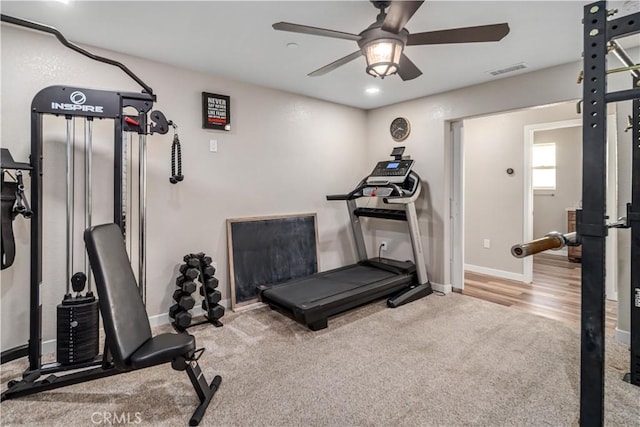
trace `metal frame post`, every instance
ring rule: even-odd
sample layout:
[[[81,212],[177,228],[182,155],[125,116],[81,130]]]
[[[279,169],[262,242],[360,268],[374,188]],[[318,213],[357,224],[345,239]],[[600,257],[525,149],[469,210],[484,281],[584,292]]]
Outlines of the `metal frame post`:
[[[73,208],[74,200],[74,171],[75,129],[72,116],[65,116],[66,122],[66,213],[66,294],[70,294],[71,290],[71,278],[73,274],[74,223],[73,219],[74,215]]]
[[[604,369],[605,281],[605,241],[608,229],[605,224],[606,178],[606,105],[604,98],[606,91],[606,62],[607,50],[606,25],[607,17],[606,1],[584,6],[584,40],[583,127],[582,209],[578,217],[577,226],[582,245],[581,346],[580,424],[583,426],[602,425],[604,420]]]
[[[42,144],[43,122],[41,114],[32,108],[31,117],[31,164],[33,168],[31,182],[31,206],[33,213],[31,220],[30,235],[30,307],[28,353],[29,371],[39,370],[41,363],[42,319],[42,307],[40,299],[40,288],[42,281],[42,242],[43,222],[41,213],[43,202],[42,188],[43,170],[42,165],[43,161]]]
[[[346,202],[348,211],[357,251],[359,261],[365,261],[368,259],[366,247],[363,234],[362,227],[360,219],[354,212],[357,206],[355,199],[347,199]]]
[[[632,384],[640,386],[640,261],[640,215],[640,98],[635,98],[632,103],[632,200],[628,207],[627,217],[631,230],[631,285],[630,289],[631,293],[630,334],[631,349],[630,372],[629,379]],[[633,80],[634,88],[640,88],[640,78],[636,76]]]
[[[139,209],[138,213],[139,219],[138,233],[139,237],[138,248],[138,269],[139,267],[138,281],[139,291],[143,301],[146,305],[146,210],[147,188],[146,176],[147,162],[147,158],[146,135],[140,133],[139,138],[139,183]]]
[[[126,167],[123,163],[125,160],[123,154],[123,128],[121,118],[119,115],[114,122],[114,175],[113,179],[114,197],[114,209],[113,213],[114,223],[119,226],[123,234],[126,235],[126,228],[123,203],[123,168],[126,169]],[[123,109],[122,100],[120,100],[120,112]]]
[[[584,26],[583,141],[583,210],[578,212],[577,233],[582,244],[582,289],[580,425],[585,426],[599,426],[604,424],[604,368],[605,282],[605,240],[608,228],[606,222],[606,130],[607,124],[606,103],[633,100],[633,140],[632,203],[628,205],[627,221],[632,229],[631,258],[631,336],[631,379],[632,383],[639,385],[640,359],[640,343],[638,325],[640,318],[640,265],[633,261],[640,258],[640,213],[636,212],[640,203],[640,132],[639,128],[640,112],[638,78],[634,66],[607,71],[608,44],[616,38],[640,33],[640,12],[609,21],[610,12],[606,10],[606,0],[584,6]],[[608,72],[632,71],[634,89],[607,93],[606,77]],[[617,51],[618,56],[624,63],[629,58]],[[614,50],[620,47],[616,44],[612,44]]]
[[[86,118],[85,123],[85,142],[84,152],[85,160],[85,176],[84,180],[85,198],[85,215],[84,230],[92,226],[92,151],[93,143],[92,139],[93,127],[93,118]],[[88,257],[85,250],[85,263],[84,268],[87,279],[87,288],[89,292],[92,288],[91,285],[92,281],[91,268]]]

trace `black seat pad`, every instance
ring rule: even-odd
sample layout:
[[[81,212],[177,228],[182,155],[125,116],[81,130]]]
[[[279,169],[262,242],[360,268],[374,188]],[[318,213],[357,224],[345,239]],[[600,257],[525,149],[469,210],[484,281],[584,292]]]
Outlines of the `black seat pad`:
[[[180,356],[184,356],[195,350],[195,339],[192,335],[164,333],[151,338],[132,354],[130,359],[131,367],[135,369],[143,368],[162,363],[168,362]]]

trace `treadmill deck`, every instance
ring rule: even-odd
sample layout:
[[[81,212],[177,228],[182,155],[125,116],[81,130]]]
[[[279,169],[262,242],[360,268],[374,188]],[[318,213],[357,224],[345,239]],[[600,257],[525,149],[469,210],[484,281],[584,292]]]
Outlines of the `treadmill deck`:
[[[328,317],[352,308],[395,293],[410,286],[415,283],[415,266],[411,262],[404,264],[407,270],[402,274],[362,264],[356,264],[316,274],[312,276],[287,282],[261,291],[261,299],[273,308],[277,308],[314,330],[326,327]]]

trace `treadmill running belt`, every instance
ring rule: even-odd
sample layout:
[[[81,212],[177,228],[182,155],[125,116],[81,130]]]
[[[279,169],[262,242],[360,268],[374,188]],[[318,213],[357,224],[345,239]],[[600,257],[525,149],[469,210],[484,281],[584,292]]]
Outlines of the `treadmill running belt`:
[[[312,303],[363,287],[375,286],[377,282],[399,276],[397,274],[367,266],[356,265],[349,268],[336,270],[325,275],[319,275],[297,280],[276,286],[263,292],[270,299],[282,303],[298,307]]]

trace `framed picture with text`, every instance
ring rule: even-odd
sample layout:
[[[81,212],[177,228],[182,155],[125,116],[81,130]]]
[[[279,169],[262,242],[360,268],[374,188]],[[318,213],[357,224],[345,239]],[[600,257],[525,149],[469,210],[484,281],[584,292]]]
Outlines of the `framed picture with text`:
[[[203,123],[202,127],[205,129],[212,129],[230,131],[230,96],[202,92],[202,109]]]

